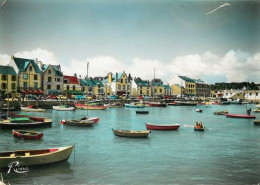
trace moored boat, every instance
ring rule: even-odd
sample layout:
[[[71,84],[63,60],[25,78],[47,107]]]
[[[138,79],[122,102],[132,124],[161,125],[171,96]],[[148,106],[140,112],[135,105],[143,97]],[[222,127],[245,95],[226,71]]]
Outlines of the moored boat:
[[[256,108],[258,109],[253,110],[253,112],[258,113],[260,113],[260,108]]]
[[[110,108],[118,108],[122,107],[122,104],[120,103],[112,103],[105,105]]]
[[[58,106],[53,106],[53,110],[62,111],[71,111],[75,110],[75,107],[72,107],[64,105],[60,105]]]
[[[149,114],[149,111],[136,111],[136,114]]]
[[[43,133],[41,132],[28,131],[24,130],[13,130],[12,133],[13,136],[19,138],[19,139],[34,140],[41,139],[43,137]]]
[[[32,150],[20,150],[12,151],[0,152],[0,168],[4,168],[8,167],[9,164],[13,162],[18,162],[19,166],[28,166],[39,165],[48,164],[65,161],[69,158],[71,154],[74,147],[74,145],[71,146],[46,149]]]
[[[203,125],[202,127],[194,126],[194,131],[204,131],[205,129],[205,127]]]
[[[226,110],[222,111],[215,111],[214,114],[217,115],[224,115],[228,114],[228,111]]]
[[[60,123],[64,125],[73,126],[84,127],[88,127],[92,126],[95,122],[94,120],[61,120]]]
[[[129,104],[125,104],[125,107],[132,108],[144,108],[145,107],[144,104],[136,103],[133,103]]]
[[[160,102],[146,102],[148,103],[145,103],[151,107],[166,107],[166,103]]]
[[[203,112],[203,109],[199,109],[199,108],[194,111],[198,112]]]
[[[253,119],[257,117],[253,115],[249,115],[237,114],[224,114],[228,117],[236,118],[240,118]]]
[[[167,104],[170,106],[179,106],[180,104],[176,102],[171,102]]]
[[[12,113],[9,114],[15,117],[11,118],[8,118],[0,121],[0,128],[3,129],[9,129],[24,128],[28,128],[45,127],[50,127],[52,123],[52,120],[47,118],[34,117],[26,115],[23,115]]]
[[[254,125],[259,126],[260,126],[260,120],[254,120]]]
[[[107,107],[102,105],[92,105],[86,104],[74,103],[75,107],[79,109],[92,110],[106,110]]]
[[[158,124],[146,123],[146,126],[147,130],[175,130],[179,129],[180,125],[181,124],[161,124],[163,125]]]
[[[43,112],[47,110],[41,108],[37,108],[37,107],[33,105],[29,105],[25,107],[20,107],[22,111],[31,112]]]
[[[151,131],[149,130],[140,131],[126,130],[112,129],[115,136],[126,137],[139,138],[143,138],[148,137],[148,136]]]

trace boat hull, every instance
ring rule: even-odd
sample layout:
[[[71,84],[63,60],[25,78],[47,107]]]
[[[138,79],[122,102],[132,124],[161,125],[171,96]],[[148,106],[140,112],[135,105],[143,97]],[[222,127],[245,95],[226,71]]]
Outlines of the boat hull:
[[[132,108],[144,108],[146,106],[142,105],[135,105],[129,104],[125,104],[125,107]]]
[[[252,119],[256,118],[257,117],[253,115],[249,115],[235,114],[225,114],[227,117],[238,118]]]
[[[149,114],[149,111],[136,111],[136,114]]]
[[[180,124],[176,124],[162,125],[158,125],[154,124],[146,123],[146,126],[147,130],[178,130],[180,126]]]
[[[200,128],[194,127],[194,131],[204,131],[205,129],[204,128]]]
[[[65,161],[69,158],[71,154],[74,147],[74,145],[67,147],[63,147],[51,149],[35,150],[25,150],[9,152],[1,152],[0,155],[0,168],[5,168],[12,162],[19,162],[19,166],[28,166],[41,165],[48,164]],[[50,151],[46,154],[45,151]],[[15,154],[14,157],[10,155]],[[28,154],[29,152],[29,155],[25,155]]]
[[[40,109],[36,108],[32,108],[22,107],[21,108],[22,111],[31,112],[42,112],[46,111],[46,109],[42,109],[38,108]]]
[[[53,106],[53,110],[62,111],[72,111],[76,109],[73,107],[67,107],[57,106]]]
[[[164,103],[146,103],[151,107],[165,107],[168,106]]]
[[[149,133],[151,132],[150,130],[140,131],[123,130],[120,130],[112,129],[115,136],[123,137],[138,138],[144,138],[148,137]]]
[[[107,107],[105,106],[100,106],[88,105],[76,103],[73,104],[75,105],[77,109],[92,110],[106,110]]]
[[[254,120],[254,125],[256,126],[260,126],[260,120]]]
[[[52,126],[52,122],[51,120],[49,121],[42,122],[38,121],[30,123],[18,123],[20,122],[16,123],[10,122],[0,121],[0,128],[3,129],[18,129],[31,128],[46,127],[50,127]]]
[[[61,120],[60,123],[64,125],[72,126],[83,127],[91,127],[95,122],[92,120]]]
[[[20,139],[31,140],[37,140],[42,138],[43,137],[43,133],[39,132],[35,132],[20,130],[13,130],[12,132],[13,136]]]

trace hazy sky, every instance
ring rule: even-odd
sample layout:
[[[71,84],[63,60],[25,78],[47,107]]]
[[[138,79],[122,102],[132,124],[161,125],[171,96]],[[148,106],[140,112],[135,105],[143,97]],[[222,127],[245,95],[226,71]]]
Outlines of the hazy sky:
[[[65,74],[75,74],[86,75],[86,63],[90,61],[89,76],[105,76],[109,71],[131,73],[133,77],[140,77],[144,79],[153,79],[153,68],[156,69],[155,77],[163,79],[165,83],[179,82],[178,75],[185,75],[195,78],[201,78],[210,83],[224,81],[251,81],[260,82],[260,1],[184,1],[162,0],[126,0],[122,1],[116,0],[27,0],[7,0],[0,8],[0,63],[5,64],[10,60],[10,56],[14,55],[18,57],[37,58],[45,63],[60,64]],[[227,6],[220,6],[227,2]],[[213,9],[217,10],[210,13]]]

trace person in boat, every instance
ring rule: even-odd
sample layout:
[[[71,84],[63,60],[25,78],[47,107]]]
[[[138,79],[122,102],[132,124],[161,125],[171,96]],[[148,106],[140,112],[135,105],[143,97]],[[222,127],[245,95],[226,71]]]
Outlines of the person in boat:
[[[198,126],[198,122],[196,122],[195,125],[196,129]]]
[[[251,113],[251,108],[248,108],[247,110],[247,114],[250,115]]]

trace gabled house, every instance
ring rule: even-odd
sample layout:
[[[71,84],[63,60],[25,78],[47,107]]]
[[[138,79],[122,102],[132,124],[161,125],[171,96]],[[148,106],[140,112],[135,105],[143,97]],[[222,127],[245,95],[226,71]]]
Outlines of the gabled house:
[[[24,94],[43,94],[43,92],[41,89],[41,76],[42,72],[38,65],[35,63],[38,61],[30,59],[18,58],[13,56],[9,64],[9,66],[12,66],[17,74],[18,74],[18,92],[22,92]]]
[[[89,79],[80,79],[80,82],[81,88],[84,93],[84,94],[89,95],[94,95],[98,97],[103,97],[105,94],[105,87],[101,80],[94,78],[95,79],[91,78],[87,78]]]
[[[166,99],[169,99],[172,95],[172,88],[168,85],[164,85],[164,95]]]
[[[81,95],[83,94],[83,90],[82,92],[81,87],[77,77],[76,74],[74,76],[70,76],[64,75],[63,78],[64,92],[65,92],[71,95]]]
[[[149,81],[147,80],[145,81],[138,77],[138,79],[137,77],[134,81],[136,85],[137,96],[146,96],[151,97],[152,95],[152,87]]]
[[[152,89],[152,96],[155,97],[160,97],[164,96],[165,92],[165,89],[163,83],[160,79],[153,79],[151,83]]]
[[[5,96],[7,92],[11,93],[16,94],[17,90],[17,74],[14,69],[13,67],[9,66],[1,66],[0,64],[0,92],[2,96]]]
[[[42,77],[42,84],[43,90],[45,95],[49,95],[52,94],[57,95],[61,93],[63,93],[64,89],[63,82],[63,72],[62,74],[60,65],[49,65],[46,64],[42,65],[42,72],[43,70]]]

